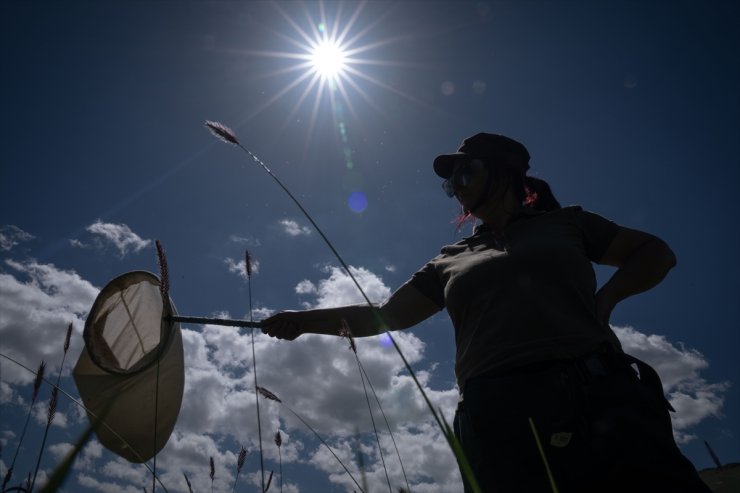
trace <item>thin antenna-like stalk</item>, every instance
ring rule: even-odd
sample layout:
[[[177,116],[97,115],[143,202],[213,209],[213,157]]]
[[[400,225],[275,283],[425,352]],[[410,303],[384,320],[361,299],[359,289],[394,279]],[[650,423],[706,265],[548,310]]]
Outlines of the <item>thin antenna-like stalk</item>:
[[[359,365],[362,372],[365,376],[373,394],[386,424],[388,430],[397,455],[406,484],[406,491],[409,493],[411,492],[404,466],[390,425],[386,415],[383,409],[377,394],[371,382],[363,365],[358,361]]]
[[[213,493],[214,486],[215,472],[215,464],[212,455],[209,459],[209,463],[210,469],[209,476],[211,480],[211,493]]]
[[[343,468],[358,488],[360,489],[361,493],[365,493],[365,490],[360,485],[345,465],[323,438],[317,433],[313,427],[291,408],[280,399],[273,393],[263,387],[258,387],[257,390],[265,398],[278,402],[290,412],[305,425],[330,452]]]
[[[23,442],[32,411],[34,405],[38,396],[40,385],[44,380],[43,376],[45,371],[45,362],[42,360],[35,374],[31,403],[30,403],[27,415],[20,438],[15,451],[11,464],[6,473],[0,491],[5,491],[6,486],[12,477],[14,467],[18,454]],[[25,368],[32,372],[29,368]],[[9,358],[11,361],[15,361]]]
[[[259,393],[255,390],[258,388],[257,369],[254,336],[254,327],[250,327],[251,337],[251,341],[253,361],[253,373],[254,379],[258,432],[258,436],[260,456],[261,482],[262,492],[265,493],[265,482],[264,465],[260,415],[259,398]],[[252,261],[250,253],[247,249],[245,252],[245,272],[247,276],[249,305],[249,313],[250,323],[253,323],[252,287],[251,281],[252,277]]]
[[[168,265],[164,249],[160,241],[156,239],[155,243],[157,254],[157,258],[160,275],[160,292],[162,297],[163,307],[166,306],[169,300],[169,284]],[[154,453],[153,462],[152,493],[155,493],[156,484],[155,480],[157,467],[157,442],[158,420],[158,397],[160,378],[160,363],[161,351],[157,350],[157,360],[154,403],[154,420],[153,449]],[[159,344],[162,344],[162,332],[160,328],[160,335]]]
[[[242,446],[238,455],[237,462],[237,468],[233,486],[232,489],[232,493],[234,493],[240,472],[246,460],[247,450]]]
[[[50,397],[47,415],[47,421],[35,469],[28,491],[32,492],[34,487],[37,475],[48,435],[48,432],[56,413],[58,397],[58,386],[54,386]]]
[[[56,386],[53,382],[45,378],[40,380],[55,388],[80,408],[84,410],[95,422],[95,427],[102,426],[109,432],[129,448],[147,470],[154,474],[153,470],[144,460],[137,450],[123,437],[114,429],[104,421],[105,414],[97,414],[89,409],[85,405],[72,395],[60,387]],[[13,358],[1,352],[0,357],[4,358],[34,375],[38,373]],[[168,490],[159,477],[155,475],[159,484],[163,489],[167,493]]]
[[[384,456],[371,406],[359,358],[353,336],[352,335],[351,330],[346,320],[342,319],[342,329],[340,335],[347,338],[350,343],[349,347],[352,351],[355,357],[358,367],[358,371],[360,375],[364,393],[366,400],[370,417],[380,456],[382,465],[386,476],[389,492],[392,493],[392,488],[384,458]]]
[[[274,439],[275,443],[278,448],[279,456],[279,463],[280,485],[280,492],[282,493],[283,478],[282,465],[281,447],[282,443],[282,439],[281,435],[279,431],[277,431]]]

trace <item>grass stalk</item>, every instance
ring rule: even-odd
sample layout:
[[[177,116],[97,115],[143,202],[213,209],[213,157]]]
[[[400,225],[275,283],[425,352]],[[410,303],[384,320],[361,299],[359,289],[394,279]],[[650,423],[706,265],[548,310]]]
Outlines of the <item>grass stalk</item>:
[[[340,335],[347,338],[350,344],[349,349],[351,349],[355,357],[357,363],[362,385],[368,408],[369,413],[381,460],[387,481],[389,493],[392,493],[392,488],[384,458],[382,447],[380,443],[379,436],[375,422],[365,382],[366,375],[363,376],[362,368],[350,327],[346,320],[342,319],[342,329]],[[360,453],[359,457],[362,457]]]
[[[103,419],[104,413],[97,414],[88,409],[85,405],[69,393],[46,378],[40,379],[45,383],[56,389],[88,414],[97,424],[95,430],[99,427],[103,427],[128,447],[137,457],[140,463],[144,465],[150,473],[154,474],[152,468],[143,460],[141,456],[135,448]],[[4,358],[31,373],[36,374],[33,370],[11,357],[1,352],[0,357]],[[166,493],[168,493],[166,486],[162,483],[161,478],[155,475],[158,483]]]
[[[42,381],[44,381],[45,363],[43,360],[39,366],[35,374],[32,396],[25,422],[11,464],[6,473],[0,491],[5,491],[7,485],[11,479],[18,454],[25,436],[34,405],[36,401]],[[26,367],[26,369],[33,373],[34,372]]]
[[[215,472],[215,464],[212,455],[209,459],[209,463],[210,469],[209,476],[211,480],[211,493],[213,493],[214,486]]]
[[[259,393],[255,390],[258,388],[257,369],[254,336],[254,327],[250,328],[253,363],[253,371],[255,391],[256,409],[258,429],[258,437],[260,457],[261,483],[263,493],[266,490],[265,485],[265,479],[264,460],[261,430],[261,423],[259,401]],[[252,260],[249,251],[245,249],[245,270],[247,277],[249,305],[249,315],[250,323],[253,323],[252,282],[251,284],[252,274]]]
[[[68,325],[63,347],[63,355],[57,376],[56,384],[53,388],[49,404],[49,409],[47,415],[47,422],[42,443],[32,481],[30,484],[29,492],[32,492],[35,484],[36,478],[48,433],[50,427],[56,412],[58,397],[58,391],[61,379],[63,369],[70,343],[73,326],[71,322]]]
[[[361,493],[365,493],[365,489],[363,489],[345,465],[333,450],[311,425],[307,422],[297,413],[280,399],[273,393],[263,387],[258,387],[257,391],[267,399],[275,401],[279,403],[304,424],[316,437],[330,452],[339,463],[355,484],[360,489]]]
[[[356,287],[369,307],[373,310],[379,329],[388,327],[383,318],[378,307],[373,304],[349,268],[347,264],[328,238],[318,226],[311,216],[305,209],[300,202],[266,165],[265,163],[240,143],[232,130],[219,122],[206,121],[205,126],[217,137],[223,141],[235,145],[241,149],[269,174],[277,184],[291,199],[312,225],[332,252]],[[459,443],[455,447],[456,438],[449,427],[445,428],[440,418],[398,344],[389,331],[385,331],[387,336],[400,356],[404,366],[411,376],[414,383],[422,395],[427,406],[444,435],[449,445],[460,464],[469,464]],[[472,469],[468,465],[464,470],[470,471],[470,476],[466,477],[475,493],[480,493],[480,489],[472,473]]]
[[[365,376],[383,417],[388,430],[397,455],[399,461],[406,485],[406,491],[409,493],[411,492],[404,466],[390,425],[386,415],[383,409],[377,394],[364,368],[358,358],[358,363],[360,367],[361,371]]]
[[[238,455],[237,462],[237,468],[233,486],[232,489],[232,493],[234,493],[240,472],[246,460],[247,450],[242,446]]]
[[[279,431],[277,431],[274,439],[275,443],[278,448],[279,458],[279,465],[280,487],[280,492],[282,493],[283,485],[282,459],[281,452],[282,438]]]
[[[547,474],[552,493],[559,493],[558,489],[550,468],[549,463],[546,456],[543,448],[534,422],[530,416],[528,419],[533,436],[536,443],[537,448]]]
[[[80,437],[75,444],[73,448],[66,456],[62,462],[52,473],[46,484],[40,493],[52,493],[58,491],[63,485],[64,481],[69,474],[74,461],[92,435],[102,424],[107,413],[110,408],[110,403],[100,415],[94,418]],[[29,486],[28,492],[32,491]]]
[[[155,390],[153,449],[154,453],[153,460],[152,487],[152,493],[155,493],[156,489],[157,451],[157,437],[158,415],[158,398],[160,378],[160,363],[161,351],[157,350],[157,360]],[[158,265],[160,273],[160,292],[162,296],[163,306],[168,302],[169,294],[169,286],[168,265],[164,249],[158,238],[155,242]],[[162,344],[161,333],[160,329],[160,337],[159,344]]]
[[[185,473],[183,471],[183,475],[187,485],[189,493],[193,493],[192,489],[192,485],[189,479]]]

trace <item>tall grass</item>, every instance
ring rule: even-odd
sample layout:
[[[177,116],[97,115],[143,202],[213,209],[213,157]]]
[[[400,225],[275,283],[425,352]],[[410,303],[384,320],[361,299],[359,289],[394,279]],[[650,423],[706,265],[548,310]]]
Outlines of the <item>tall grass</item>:
[[[45,377],[43,377],[45,370],[45,363],[43,360],[36,371],[31,399],[25,422],[10,466],[7,471],[3,481],[1,491],[5,491],[7,485],[10,481],[12,477],[16,461],[24,439],[33,408],[39,393],[40,386]]]
[[[283,481],[282,460],[281,449],[282,443],[282,439],[281,435],[279,431],[277,431],[274,438],[274,441],[278,449],[279,457],[279,465],[280,487],[280,492],[282,493],[283,487]]]
[[[247,454],[247,450],[242,446],[238,455],[236,473],[232,489],[232,493],[234,493],[238,479],[238,477],[245,462]]]
[[[346,466],[324,439],[320,436],[316,430],[297,413],[273,393],[263,387],[258,387],[257,390],[265,398],[279,403],[304,424],[329,451],[339,463],[345,471],[362,493],[365,493],[366,490],[362,488]]]
[[[349,349],[351,349],[355,357],[358,366],[358,370],[363,388],[374,433],[376,440],[381,461],[385,474],[389,490],[389,493],[392,493],[392,488],[385,461],[384,456],[371,406],[360,361],[350,326],[343,318],[341,321],[342,328],[340,332],[340,335],[348,339],[350,344]],[[392,433],[389,426],[389,432]]]
[[[257,370],[254,336],[254,327],[250,327],[253,368],[253,374],[254,380],[258,435],[260,458],[261,484],[263,493],[266,489],[265,484],[264,463],[261,429],[261,423],[259,401],[259,392],[255,392],[258,387]],[[245,249],[245,273],[247,278],[249,305],[249,314],[250,322],[253,322],[252,286],[252,259],[249,251]]]

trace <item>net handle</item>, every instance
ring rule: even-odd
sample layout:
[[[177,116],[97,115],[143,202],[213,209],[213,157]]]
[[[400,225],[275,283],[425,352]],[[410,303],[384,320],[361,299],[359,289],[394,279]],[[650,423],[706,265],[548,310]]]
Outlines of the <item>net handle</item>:
[[[257,321],[253,322],[245,320],[233,319],[212,318],[183,316],[169,316],[162,317],[169,322],[192,323],[225,326],[252,328],[261,328],[261,322]]]

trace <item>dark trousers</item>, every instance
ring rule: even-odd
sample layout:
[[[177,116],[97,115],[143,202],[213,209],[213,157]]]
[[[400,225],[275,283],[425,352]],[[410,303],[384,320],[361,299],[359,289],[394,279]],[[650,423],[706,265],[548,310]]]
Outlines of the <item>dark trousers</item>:
[[[691,492],[710,493],[693,466],[680,452],[674,441],[668,407],[657,373],[646,364],[625,355],[598,353],[580,360],[530,368],[514,375],[471,379],[464,385],[463,397],[455,416],[454,429],[483,493],[523,493],[554,492],[550,476],[559,493],[604,492],[634,493]],[[540,454],[532,428],[533,423],[543,450]],[[465,493],[473,492],[466,482]],[[551,472],[548,476],[543,454]]]

